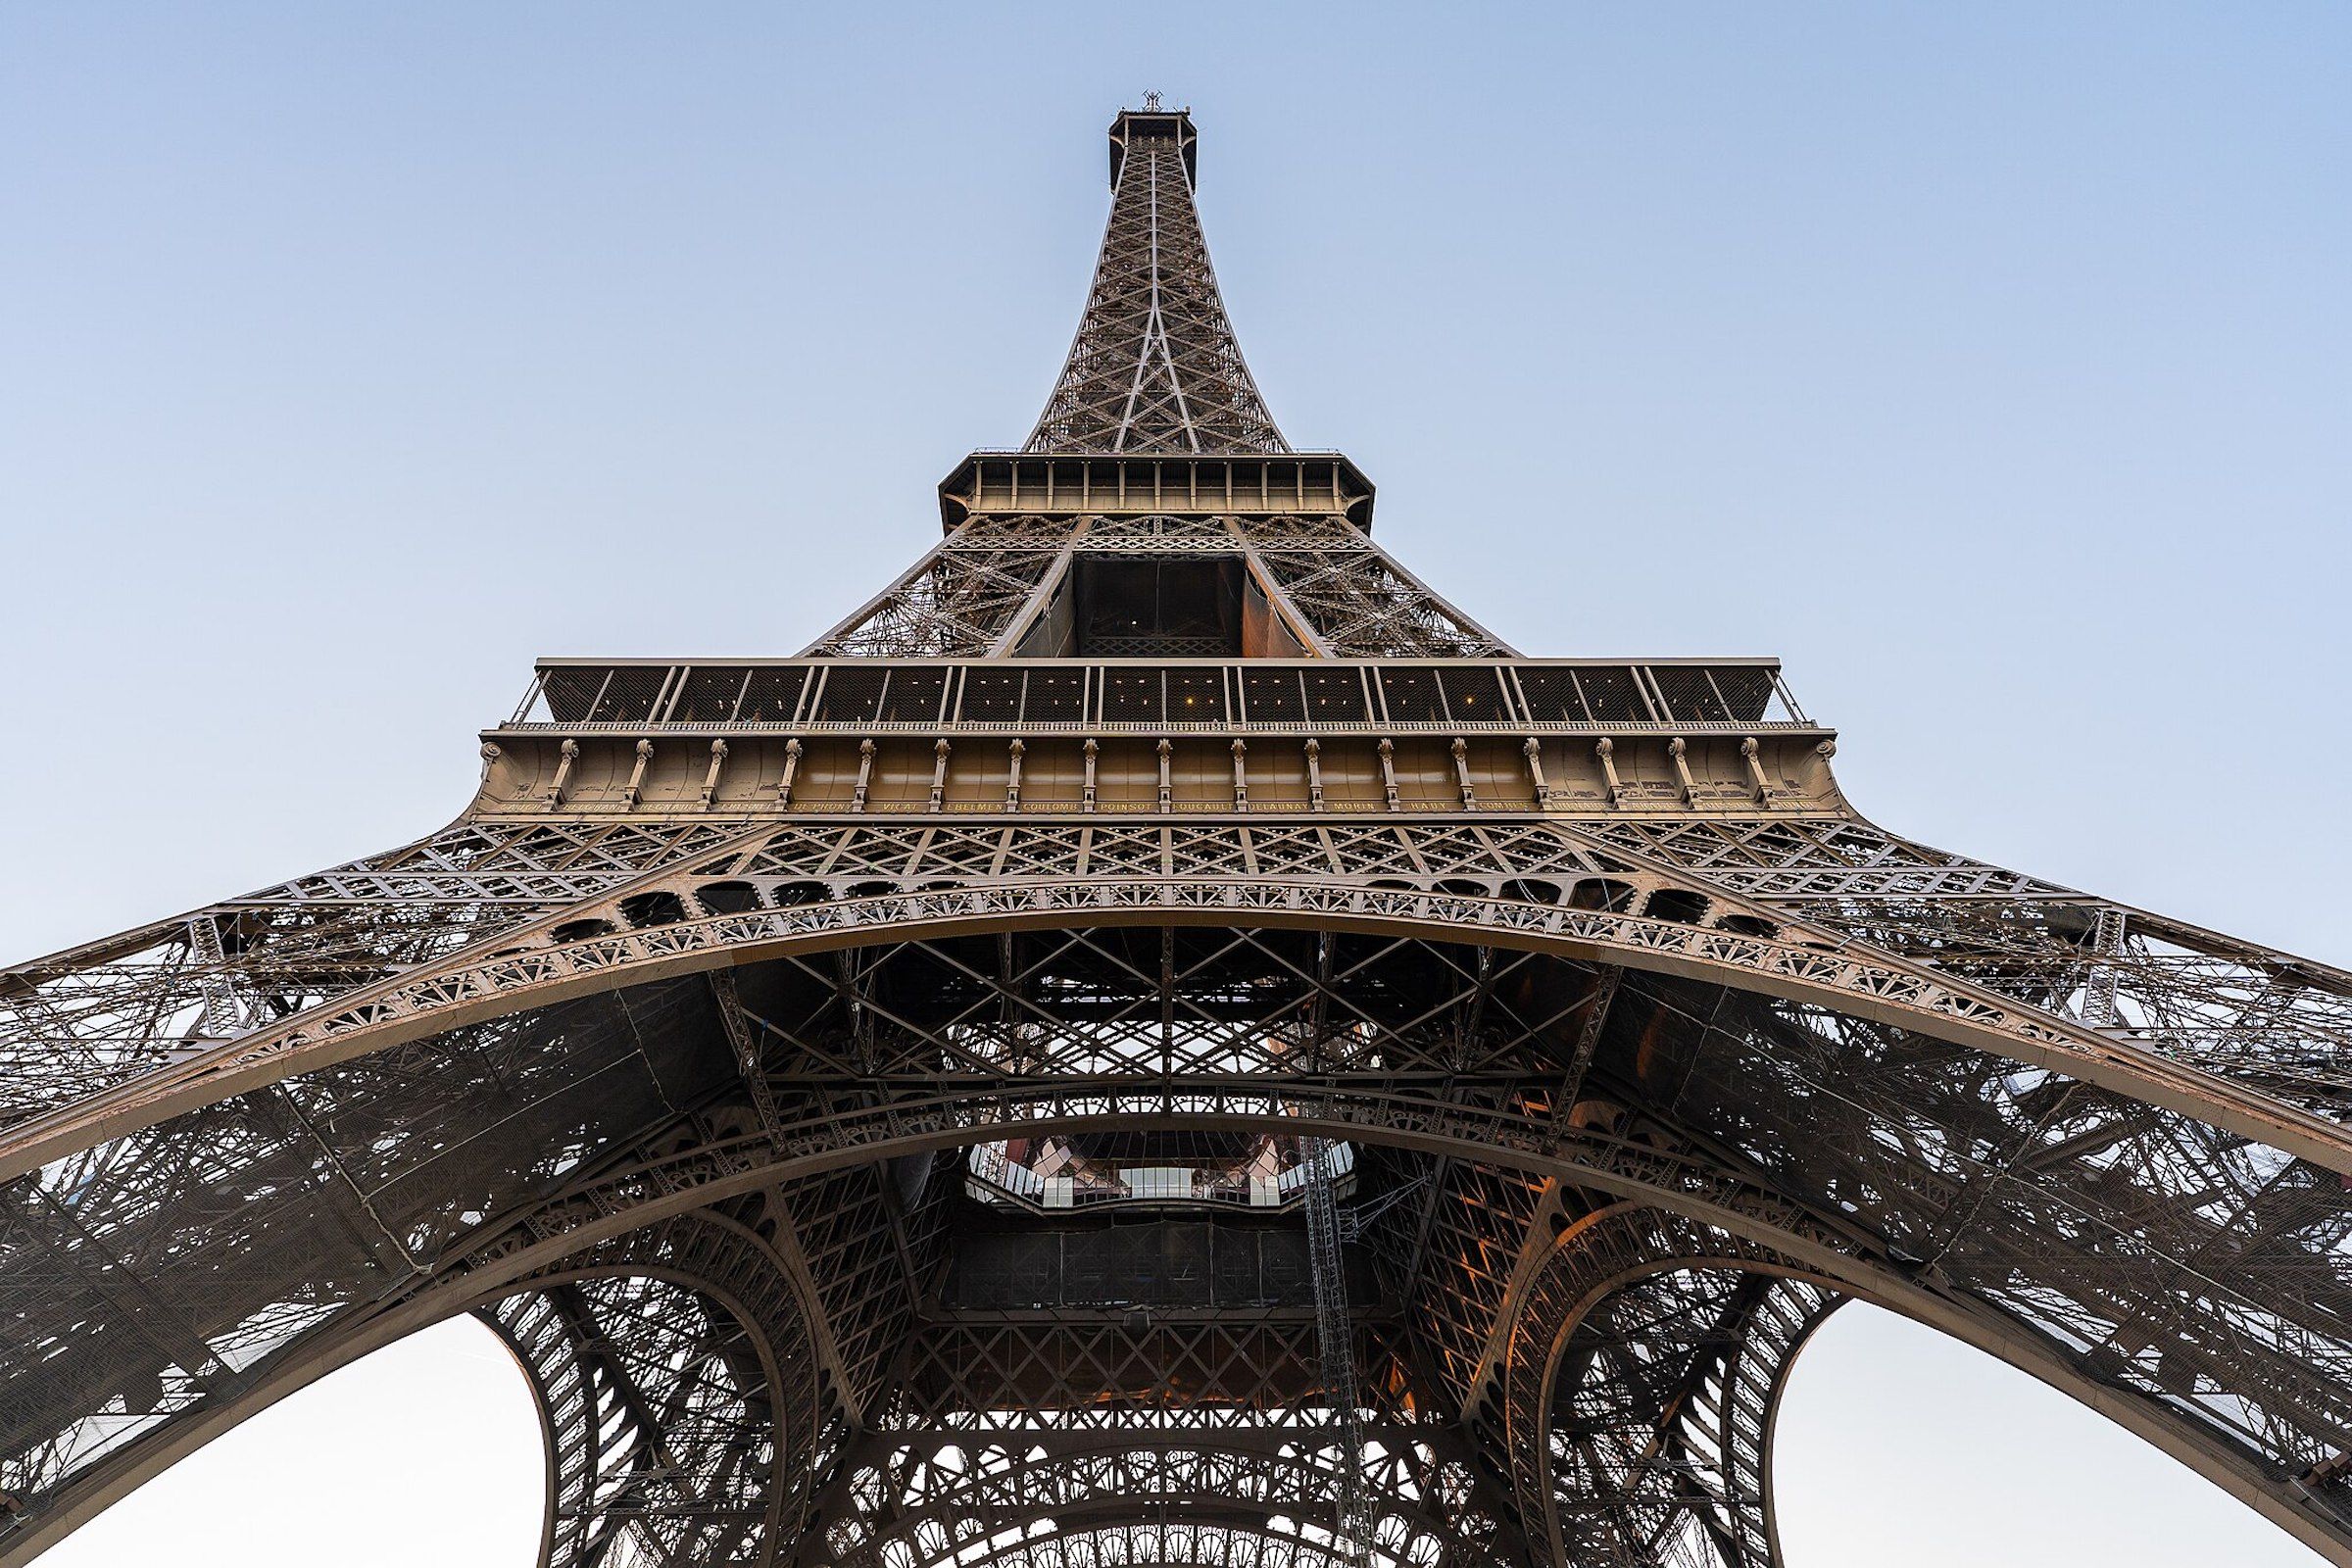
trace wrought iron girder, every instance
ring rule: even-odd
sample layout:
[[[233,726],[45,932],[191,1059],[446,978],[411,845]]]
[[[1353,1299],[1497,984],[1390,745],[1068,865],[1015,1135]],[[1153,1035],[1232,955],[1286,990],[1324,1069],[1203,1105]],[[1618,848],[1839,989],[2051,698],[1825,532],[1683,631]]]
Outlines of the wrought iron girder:
[[[1238,554],[1248,562],[1274,613],[1311,653],[1323,658],[1489,659],[1512,656],[1511,647],[1428,586],[1347,518],[1284,514],[1109,517],[1089,514],[1050,516],[980,514],[961,524],[886,588],[812,643],[800,657],[914,659],[1004,657],[1031,627],[1080,551],[1089,556]]]
[[[1873,948],[1965,978],[1995,992],[2322,1113],[2342,1117],[2352,1077],[2352,973],[1909,842],[1853,816],[1819,820],[1712,817],[1577,824],[1578,837],[1647,863],[1684,871]]]
[[[1509,1293],[1529,1232],[1553,1185],[1524,1170],[1481,1162],[1446,1161],[1433,1179],[1426,1204],[1408,1218],[1374,1233],[1373,1247],[1392,1266],[1399,1288],[1413,1304],[1418,1330],[1432,1357],[1432,1369],[1455,1410],[1472,1408],[1494,1339],[1510,1323]]]
[[[1287,607],[1335,657],[1494,658],[1511,656],[1511,648],[1428,587],[1369,538],[1305,540],[1256,535],[1251,540],[1254,555]]]
[[[1269,1424],[1316,1429],[1328,1419],[1313,1403],[1323,1393],[1311,1315],[1253,1313],[1211,1322],[1185,1322],[1147,1312],[1138,1314],[1067,1314],[1033,1322],[940,1322],[920,1334],[879,1426],[1019,1431],[1030,1425],[1056,1430],[1148,1430],[1181,1419],[1203,1429]],[[1409,1387],[1394,1325],[1366,1322],[1357,1325],[1358,1363],[1372,1373],[1363,1392],[1392,1420],[1408,1420],[1407,1411],[1390,1408]]]
[[[468,820],[407,846],[0,971],[0,1127],[19,1123],[265,1028],[360,988],[430,963],[724,843],[731,830],[712,823],[504,822]]]
[[[984,516],[969,520],[928,552],[889,587],[811,644],[803,657],[876,657],[908,658],[986,655],[1000,652],[1040,591],[1051,584],[1066,566],[1072,545],[1087,531],[1087,519]]]

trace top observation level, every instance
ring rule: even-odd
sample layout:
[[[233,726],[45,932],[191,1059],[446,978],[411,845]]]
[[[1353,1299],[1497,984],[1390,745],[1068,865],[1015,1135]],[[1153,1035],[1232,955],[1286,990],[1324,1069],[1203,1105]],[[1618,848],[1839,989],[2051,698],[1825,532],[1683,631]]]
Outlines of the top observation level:
[[[1118,190],[1130,142],[1173,142],[1182,166],[1188,188],[1198,188],[1198,133],[1192,122],[1189,109],[1168,111],[1156,104],[1156,95],[1147,95],[1146,109],[1121,111],[1109,129],[1109,181],[1114,192]]]

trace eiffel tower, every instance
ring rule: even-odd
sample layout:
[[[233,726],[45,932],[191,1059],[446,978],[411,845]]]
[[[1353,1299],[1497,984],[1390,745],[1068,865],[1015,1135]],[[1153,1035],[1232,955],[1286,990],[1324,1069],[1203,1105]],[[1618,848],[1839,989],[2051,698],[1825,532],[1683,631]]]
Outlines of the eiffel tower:
[[[1067,366],[1023,447],[974,452],[939,487],[940,542],[796,659],[549,660],[482,742],[479,791],[453,825],[406,846],[15,967],[0,977],[0,1561],[24,1563],[160,1469],[325,1373],[433,1322],[471,1312],[509,1345],[536,1395],[549,1459],[542,1563],[898,1568],[1377,1568],[1779,1562],[1771,1480],[1775,1404],[1806,1337],[1843,1300],[1873,1300],[2034,1375],[2159,1446],[2339,1564],[2352,1555],[2352,975],[1908,840],[1860,815],[1833,776],[1834,735],[1800,709],[1773,660],[1524,658],[1392,559],[1373,536],[1374,488],[1346,457],[1287,445],[1238,350],[1198,223],[1193,121],[1151,101],[1110,127],[1111,217]]]

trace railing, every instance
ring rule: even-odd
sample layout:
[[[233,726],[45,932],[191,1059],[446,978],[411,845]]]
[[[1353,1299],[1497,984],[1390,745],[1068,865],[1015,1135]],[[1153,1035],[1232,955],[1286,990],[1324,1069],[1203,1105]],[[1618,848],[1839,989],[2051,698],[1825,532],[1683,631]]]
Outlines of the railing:
[[[1206,1203],[1278,1211],[1296,1206],[1305,1194],[1310,1178],[1308,1160],[1279,1171],[1271,1184],[1254,1185],[1246,1178],[1220,1180],[1194,1170],[1181,1190],[1163,1186],[1140,1193],[1123,1186],[1093,1181],[1056,1188],[1034,1169],[1008,1159],[1001,1143],[974,1145],[966,1157],[966,1190],[972,1197],[1044,1214],[1111,1203]],[[1351,1144],[1327,1144],[1323,1159],[1328,1166],[1327,1183],[1349,1187],[1356,1160]]]
[[[549,661],[542,662],[506,728],[642,733],[671,729],[796,733],[833,729],[870,735],[961,731],[1199,733],[1292,731],[1386,733],[1599,727],[1623,731],[1810,724],[1770,659],[1622,662],[1564,660],[1390,661],[1297,660],[885,661],[848,659],[712,662]]]

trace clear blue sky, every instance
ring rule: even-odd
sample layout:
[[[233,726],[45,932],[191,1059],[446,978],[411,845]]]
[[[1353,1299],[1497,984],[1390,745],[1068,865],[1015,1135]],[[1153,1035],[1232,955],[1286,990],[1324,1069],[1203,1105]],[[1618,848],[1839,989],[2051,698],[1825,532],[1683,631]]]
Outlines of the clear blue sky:
[[[1438,586],[1531,654],[1780,654],[1811,712],[1844,729],[1839,770],[1861,808],[1903,832],[2341,962],[2352,957],[2343,599],[2352,469],[2352,6],[2278,4],[828,9],[714,5],[140,6],[17,2],[0,11],[0,511],[12,761],[0,785],[0,956],[23,956],[415,836],[455,814],[474,777],[471,731],[511,709],[535,654],[790,654],[936,534],[930,487],[961,452],[1024,434],[1067,344],[1105,203],[1102,126],[1147,87],[1193,106],[1202,129],[1202,208],[1230,304],[1260,383],[1295,443],[1345,448],[1382,484],[1381,534]],[[2204,1546],[2157,1519],[2142,1562]],[[2259,1532],[2233,1560],[2299,1560]]]

